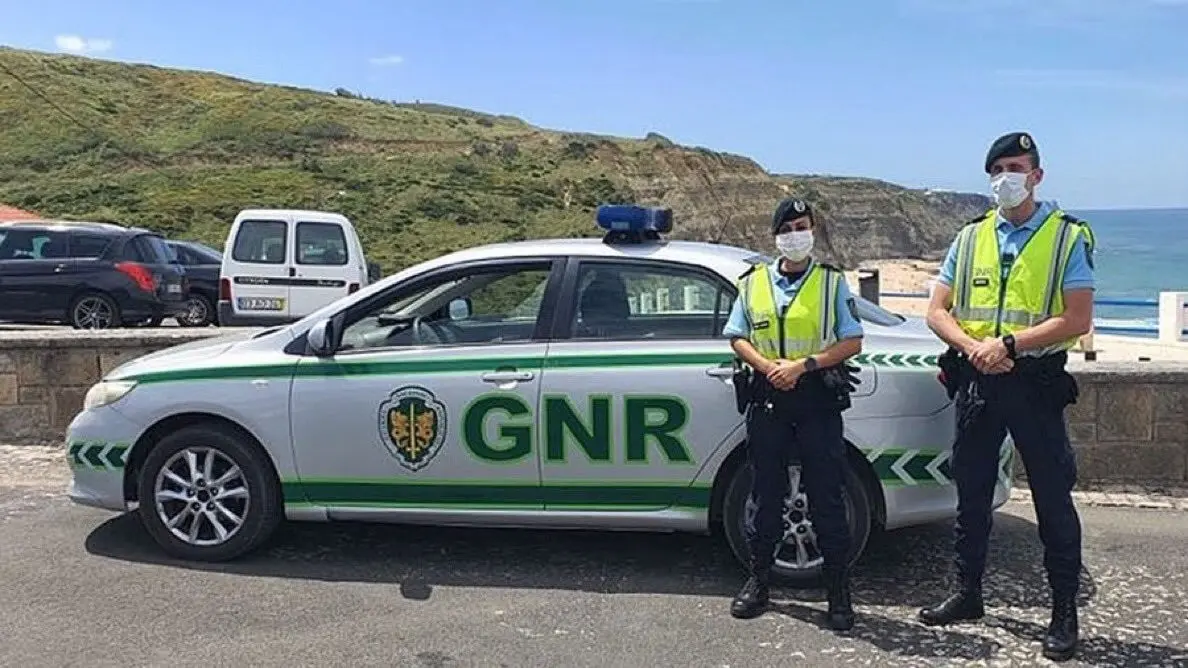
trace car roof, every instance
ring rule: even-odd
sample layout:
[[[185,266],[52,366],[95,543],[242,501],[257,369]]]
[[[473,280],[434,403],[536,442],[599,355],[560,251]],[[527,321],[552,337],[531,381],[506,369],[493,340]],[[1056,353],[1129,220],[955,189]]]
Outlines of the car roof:
[[[298,217],[313,221],[350,222],[345,215],[334,212],[300,209],[282,209],[254,208],[241,210],[236,216],[236,220],[240,220],[260,218],[294,218]]]
[[[129,227],[112,223],[88,221],[62,220],[52,219],[25,219],[21,220],[0,221],[0,228],[8,229],[21,228],[48,229],[59,231],[76,231],[81,230],[120,233],[133,233],[138,234],[143,233],[158,234],[149,230],[135,227]]]
[[[447,254],[421,265],[425,268],[480,260],[563,256],[569,255],[603,259],[618,259],[654,260],[702,266],[713,270],[727,278],[734,279],[753,264],[770,261],[770,257],[756,251],[728,245],[697,241],[659,240],[608,243],[599,238],[566,238],[562,239],[543,239],[497,243],[473,247]]]

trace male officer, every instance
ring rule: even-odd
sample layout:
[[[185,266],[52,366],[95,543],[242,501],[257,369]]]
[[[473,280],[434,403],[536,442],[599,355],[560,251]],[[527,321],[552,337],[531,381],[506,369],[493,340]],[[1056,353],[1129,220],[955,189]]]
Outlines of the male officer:
[[[984,614],[981,588],[991,524],[991,505],[998,473],[1000,448],[1008,431],[1022,457],[1031,487],[1053,605],[1052,616],[1043,647],[1044,656],[1057,660],[1072,658],[1078,638],[1076,602],[1081,564],[1081,524],[1071,496],[1076,477],[1075,461],[1064,422],[1064,410],[1076,397],[1076,382],[1064,369],[1067,352],[1090,327],[1093,314],[1092,231],[1085,223],[1061,211],[1054,203],[1036,201],[1034,191],[1044,176],[1034,138],[1019,131],[998,138],[990,147],[984,164],[998,206],[967,224],[952,244],[932,296],[927,319],[931,329],[951,347],[941,361],[951,392],[957,395],[959,422],[951,467],[958,489],[955,552],[961,588],[937,606],[920,610],[921,621],[932,626],[979,618]]]
[[[855,304],[841,270],[811,259],[815,219],[806,201],[790,197],[779,204],[773,216],[772,230],[781,258],[770,265],[757,265],[740,277],[740,292],[724,329],[736,354],[754,374],[747,407],[748,461],[753,477],[753,488],[746,504],[746,537],[751,554],[750,577],[732,604],[731,615],[745,619],[761,614],[769,599],[769,577],[778,546],[782,545],[784,501],[789,491],[788,456],[794,448],[799,459],[823,558],[828,592],[828,622],[833,629],[846,630],[853,626],[847,569],[851,541],[842,498],[846,460],[841,413],[848,404],[848,391],[838,373],[845,361],[860,352],[863,330],[857,318]]]

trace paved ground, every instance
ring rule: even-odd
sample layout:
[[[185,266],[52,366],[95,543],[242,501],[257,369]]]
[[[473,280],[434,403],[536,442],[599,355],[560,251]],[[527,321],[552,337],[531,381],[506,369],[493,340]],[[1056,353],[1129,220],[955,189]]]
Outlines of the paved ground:
[[[207,568],[162,560],[133,518],[74,506],[61,496],[67,473],[54,450],[0,447],[0,646],[0,666],[121,665],[287,665],[518,666],[1035,665],[1048,604],[1029,505],[1015,501],[996,518],[986,621],[944,630],[925,629],[913,620],[917,607],[932,602],[947,569],[950,532],[946,524],[899,531],[876,541],[855,579],[860,622],[850,634],[840,636],[817,627],[820,592],[780,592],[780,609],[754,621],[737,621],[727,616],[728,601],[742,580],[722,548],[709,538],[690,536],[311,525],[289,527],[263,554],[232,564]],[[1188,667],[1188,513],[1174,508],[1103,507],[1083,504],[1086,549],[1082,665]]]

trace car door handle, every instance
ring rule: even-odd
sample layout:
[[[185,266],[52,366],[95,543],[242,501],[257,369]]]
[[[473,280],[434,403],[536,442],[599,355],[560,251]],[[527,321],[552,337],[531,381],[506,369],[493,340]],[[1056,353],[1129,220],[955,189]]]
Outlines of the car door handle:
[[[502,383],[513,382],[525,382],[534,379],[535,373],[528,371],[518,371],[511,370],[507,371],[499,371],[483,373],[480,378],[486,382]]]
[[[733,376],[735,372],[733,367],[725,367],[720,366],[716,367],[713,367],[706,369],[706,375],[717,378],[728,378]]]

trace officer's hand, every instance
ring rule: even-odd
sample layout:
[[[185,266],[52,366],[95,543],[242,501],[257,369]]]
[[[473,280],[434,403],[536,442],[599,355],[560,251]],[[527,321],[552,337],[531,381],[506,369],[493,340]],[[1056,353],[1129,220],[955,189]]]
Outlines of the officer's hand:
[[[1003,359],[997,363],[993,364],[987,364],[983,361],[974,360],[972,357],[971,362],[980,373],[992,375],[1006,373],[1012,370],[1014,365],[1014,361],[1008,358]]]
[[[781,359],[777,361],[769,372],[767,376],[772,385],[780,390],[788,390],[793,388],[804,371],[803,363],[786,360]]]
[[[977,344],[974,348],[970,355],[970,360],[976,367],[990,369],[997,367],[1003,360],[1007,359],[1007,351],[1004,343],[998,338],[989,338]]]

